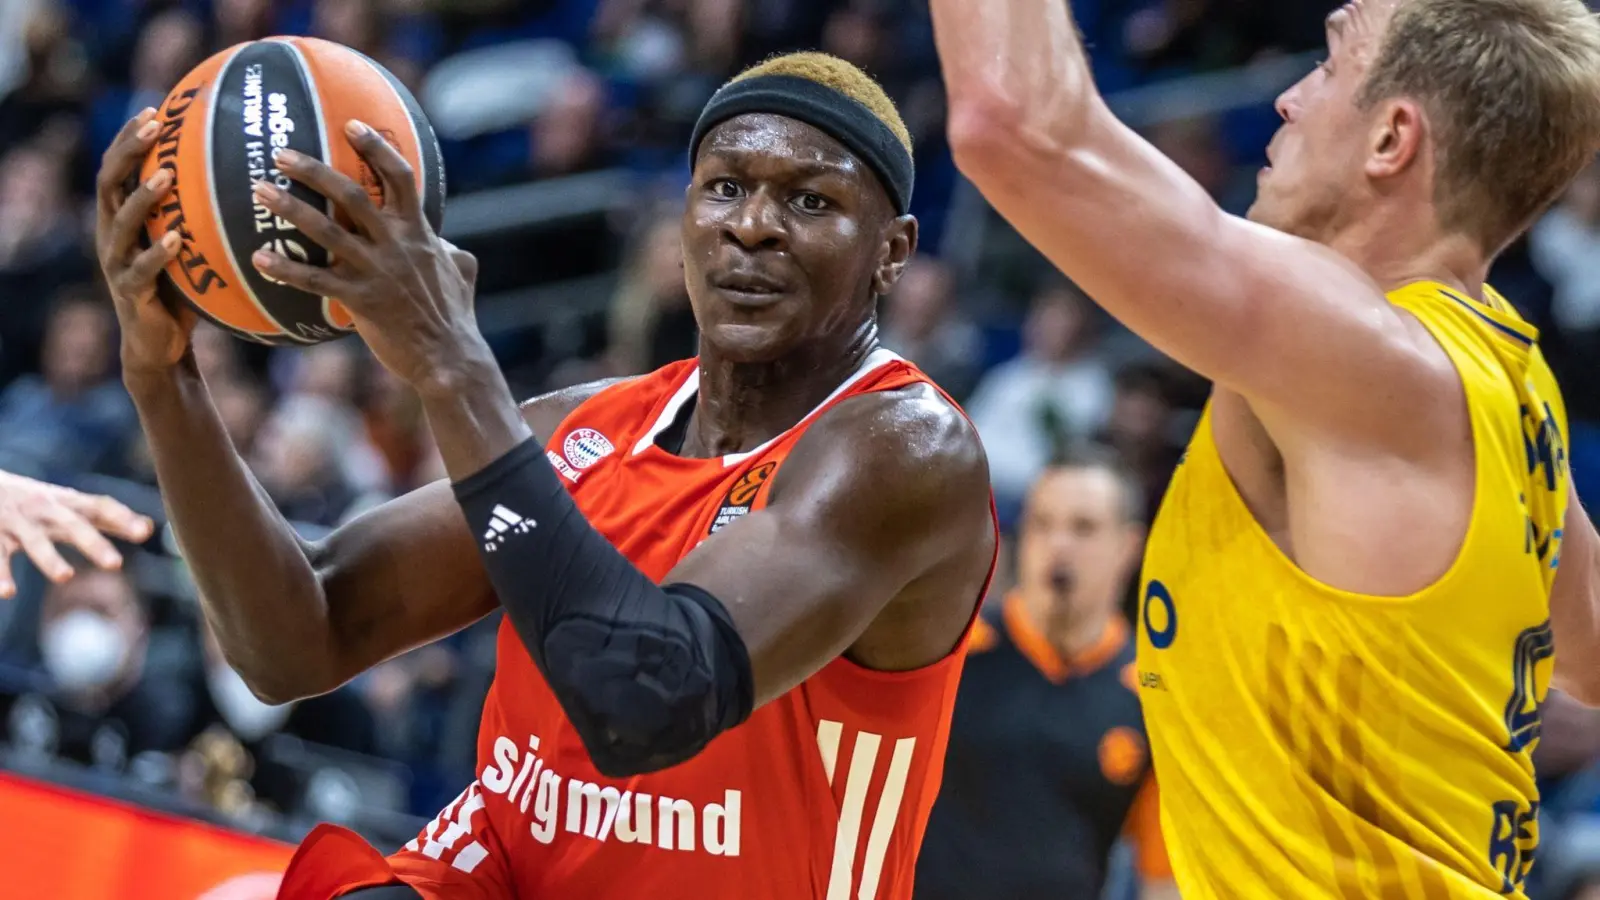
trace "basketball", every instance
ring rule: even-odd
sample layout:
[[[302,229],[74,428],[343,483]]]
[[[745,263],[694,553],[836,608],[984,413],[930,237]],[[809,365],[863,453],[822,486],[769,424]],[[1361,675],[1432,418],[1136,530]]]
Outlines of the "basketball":
[[[415,98],[397,78],[369,57],[339,44],[306,37],[275,37],[235,45],[207,59],[181,79],[159,108],[160,133],[139,177],[146,180],[162,167],[170,171],[173,188],[145,225],[151,242],[174,229],[182,238],[181,248],[158,283],[159,296],[174,307],[182,302],[237,337],[269,344],[315,344],[351,333],[353,318],[336,298],[315,296],[269,279],[249,263],[252,254],[263,247],[305,264],[328,265],[328,253],[296,228],[253,200],[252,185],[264,179],[316,207],[343,217],[325,198],[276,170],[274,154],[288,148],[325,163],[361,184],[378,205],[382,202],[381,182],[344,138],[344,124],[354,118],[367,123],[397,149],[414,170],[427,218],[436,230],[441,223],[445,186],[440,151],[432,128]]]

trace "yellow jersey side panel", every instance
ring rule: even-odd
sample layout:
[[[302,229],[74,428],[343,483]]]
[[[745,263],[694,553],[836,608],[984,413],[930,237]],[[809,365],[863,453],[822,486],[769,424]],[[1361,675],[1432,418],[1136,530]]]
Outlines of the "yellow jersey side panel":
[[[1537,843],[1537,797],[1531,755],[1538,736],[1538,704],[1548,688],[1552,649],[1547,609],[1566,501],[1565,420],[1558,389],[1534,344],[1535,333],[1503,305],[1475,302],[1428,282],[1392,292],[1390,301],[1420,319],[1456,364],[1467,398],[1476,456],[1476,502],[1457,560],[1435,584],[1407,598],[1368,597],[1330,588],[1305,575],[1281,552],[1245,507],[1218,455],[1207,411],[1167,492],[1147,546],[1138,640],[1141,695],[1163,791],[1162,820],[1176,877],[1185,898],[1518,898]]]

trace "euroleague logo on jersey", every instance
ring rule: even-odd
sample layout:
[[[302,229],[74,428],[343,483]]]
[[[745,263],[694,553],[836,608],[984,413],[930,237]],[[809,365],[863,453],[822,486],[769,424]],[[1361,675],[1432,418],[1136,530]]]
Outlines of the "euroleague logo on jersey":
[[[603,435],[592,428],[579,428],[570,433],[563,442],[563,451],[566,458],[573,468],[580,471],[588,468],[614,452],[614,445]]]
[[[711,525],[708,533],[713,534],[732,522],[749,513],[762,489],[770,479],[777,466],[777,462],[768,462],[754,468],[741,475],[728,492]]]

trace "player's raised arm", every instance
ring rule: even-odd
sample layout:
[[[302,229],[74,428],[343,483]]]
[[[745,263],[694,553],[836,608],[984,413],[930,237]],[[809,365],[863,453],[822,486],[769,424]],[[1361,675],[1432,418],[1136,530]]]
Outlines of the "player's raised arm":
[[[1199,184],[1113,115],[1095,86],[1066,0],[932,0],[935,31],[950,103],[949,130],[956,163],[1003,216],[1105,309],[1171,357],[1234,390],[1316,428],[1382,436],[1402,411],[1417,420],[1416,397],[1450,384],[1450,366],[1401,321],[1372,280],[1341,256],[1315,243],[1224,213]],[[1395,101],[1372,134],[1375,149],[1367,165],[1395,169],[1425,164],[1419,156],[1422,123],[1415,104]],[[1323,68],[1279,99],[1279,110],[1293,126],[1300,96],[1328,88]],[[1330,23],[1330,42],[1338,49],[1340,18]]]

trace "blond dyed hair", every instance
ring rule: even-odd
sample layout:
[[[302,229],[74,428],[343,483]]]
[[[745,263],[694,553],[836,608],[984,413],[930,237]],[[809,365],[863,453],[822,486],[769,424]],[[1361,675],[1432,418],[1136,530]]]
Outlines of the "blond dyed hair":
[[[1408,0],[1396,10],[1359,100],[1365,107],[1401,95],[1420,102],[1432,127],[1438,161],[1436,208],[1444,226],[1476,236],[1490,253],[1499,250],[1532,222],[1600,150],[1600,21],[1581,0]]]
[[[876,80],[854,64],[829,54],[818,52],[796,52],[773,57],[744,70],[727,83],[732,84],[752,77],[774,75],[797,77],[828,87],[864,106],[890,130],[910,154],[913,150],[911,136],[895,104]]]

